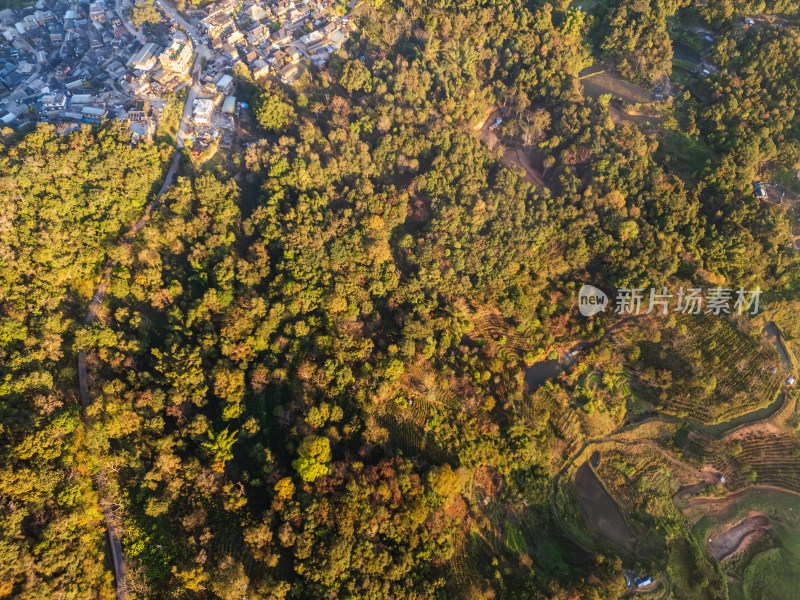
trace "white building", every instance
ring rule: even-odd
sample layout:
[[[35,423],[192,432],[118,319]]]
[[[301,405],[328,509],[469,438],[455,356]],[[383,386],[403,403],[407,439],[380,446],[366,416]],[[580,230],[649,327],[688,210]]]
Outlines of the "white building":
[[[196,124],[205,125],[210,124],[214,108],[214,104],[212,100],[208,99],[194,99],[193,116]]]
[[[269,71],[269,66],[264,60],[260,58],[253,62],[252,69],[252,74],[255,79],[258,79],[267,75]]]
[[[80,105],[91,104],[95,101],[93,94],[76,94],[70,97],[70,106]]]
[[[222,112],[226,114],[234,114],[236,107],[236,96],[227,96],[223,104],[222,108]]]
[[[42,104],[44,108],[49,109],[62,109],[66,107],[67,99],[66,95],[62,93],[63,94],[48,94],[42,97]]]
[[[216,87],[221,90],[227,92],[231,85],[233,81],[233,77],[229,74],[222,74],[216,82]]]

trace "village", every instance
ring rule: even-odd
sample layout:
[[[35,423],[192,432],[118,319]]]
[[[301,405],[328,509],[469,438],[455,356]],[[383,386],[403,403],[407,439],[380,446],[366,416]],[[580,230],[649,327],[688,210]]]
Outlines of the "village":
[[[58,0],[39,0],[28,8],[0,10],[0,126],[17,130],[36,122],[51,122],[67,130],[85,123],[99,123],[106,118],[117,118],[132,132],[132,143],[152,139],[170,99],[187,97],[192,113],[186,121],[183,142],[199,153],[211,144],[229,144],[236,117],[247,104],[236,100],[233,71],[247,74],[258,83],[270,80],[287,86],[295,83],[305,70],[323,68],[331,54],[341,48],[350,35],[352,23],[331,0],[296,3],[290,0],[255,1],[240,3],[228,0],[182,14],[161,0],[155,3],[161,14],[160,22],[135,28],[129,17],[132,4],[129,0],[82,2]]]

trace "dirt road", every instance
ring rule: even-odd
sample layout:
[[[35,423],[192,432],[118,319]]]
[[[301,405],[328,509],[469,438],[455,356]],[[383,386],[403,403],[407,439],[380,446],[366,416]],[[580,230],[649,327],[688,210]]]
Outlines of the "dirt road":
[[[501,158],[501,162],[508,166],[516,166],[521,168],[527,181],[538,190],[546,188],[545,182],[539,173],[533,166],[523,149],[515,147],[506,147]],[[493,130],[492,132],[489,128],[500,114],[500,109],[496,107],[487,110],[482,122],[474,128],[479,131],[479,137],[487,146],[490,150],[496,148],[500,142],[498,137]]]
[[[782,340],[781,333],[774,321],[770,321],[763,329],[763,332],[767,338],[775,347],[780,357],[783,368],[787,372],[791,370],[791,363],[787,352]]]
[[[101,501],[107,529],[117,590],[117,600],[124,600],[128,599],[126,569],[120,538],[118,521],[114,514],[110,502]],[[132,240],[146,223],[153,209],[169,187],[174,177],[180,158],[180,153],[176,151],[162,186],[154,200],[147,206],[143,215],[124,236],[122,240]],[[100,279],[86,313],[84,323],[89,324],[96,321],[98,317],[98,310],[109,287],[111,271],[117,263],[113,261],[108,261],[104,268]],[[83,407],[88,407],[94,401],[89,389],[89,378],[87,370],[85,351],[81,350],[78,354],[78,377],[80,402]],[[105,481],[106,477],[102,466],[97,476],[98,481]]]

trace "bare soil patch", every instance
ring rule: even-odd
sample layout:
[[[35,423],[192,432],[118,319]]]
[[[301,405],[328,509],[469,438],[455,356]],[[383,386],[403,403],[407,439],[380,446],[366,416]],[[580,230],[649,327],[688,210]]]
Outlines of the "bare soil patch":
[[[708,552],[716,560],[721,562],[743,551],[754,538],[761,533],[770,529],[771,525],[769,517],[761,513],[751,512],[749,516],[737,524],[731,527],[715,538],[708,542]]]
[[[482,465],[475,470],[473,477],[473,485],[475,490],[480,492],[483,498],[494,498],[502,487],[502,476],[493,467]]]
[[[610,542],[632,554],[635,552],[636,539],[624,519],[619,508],[595,474],[587,461],[577,470],[574,481],[580,500],[581,512],[588,527]]]
[[[607,71],[602,71],[595,74],[586,74],[581,76],[581,82],[584,88],[585,95],[589,96],[596,99],[603,94],[609,94],[619,98],[629,104],[638,104],[651,103],[654,99],[653,93],[639,85],[627,81],[618,75]]]
[[[522,168],[526,180],[538,190],[543,190],[546,186],[541,174],[535,169],[526,153],[522,148],[510,147],[505,147],[500,161],[507,166],[516,166]],[[487,145],[490,150],[495,148],[499,142],[499,137],[490,127],[501,113],[499,107],[489,107],[479,123],[475,127],[480,139]]]

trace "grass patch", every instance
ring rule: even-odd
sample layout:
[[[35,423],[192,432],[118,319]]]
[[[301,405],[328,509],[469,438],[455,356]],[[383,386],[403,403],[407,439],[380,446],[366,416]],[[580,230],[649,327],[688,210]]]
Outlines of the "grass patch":
[[[669,156],[671,165],[682,175],[686,178],[695,178],[697,173],[709,162],[713,155],[712,150],[705,145],[703,141],[696,136],[690,136],[678,131],[670,131],[659,138],[660,146],[658,152],[665,156]]]
[[[155,140],[159,143],[163,143],[172,146],[175,144],[183,109],[183,101],[177,96],[172,96],[165,105],[155,133]]]
[[[797,179],[796,170],[787,168],[782,165],[771,170],[768,174],[769,178],[774,182],[779,184],[796,193],[800,193],[800,179]]]
[[[696,65],[690,61],[683,59],[673,58],[673,67],[676,68],[681,69],[688,72],[694,72],[696,69]]]

